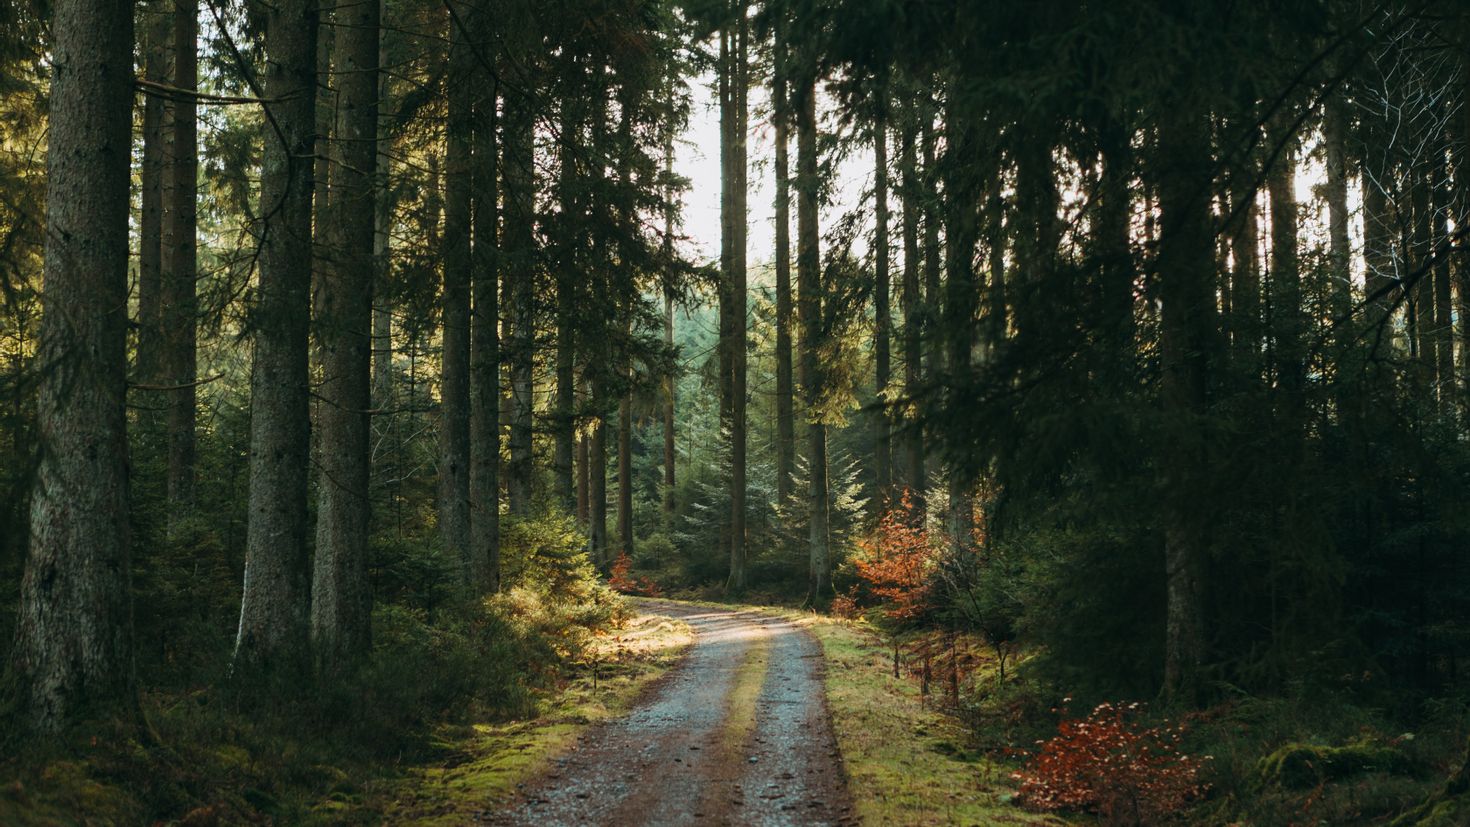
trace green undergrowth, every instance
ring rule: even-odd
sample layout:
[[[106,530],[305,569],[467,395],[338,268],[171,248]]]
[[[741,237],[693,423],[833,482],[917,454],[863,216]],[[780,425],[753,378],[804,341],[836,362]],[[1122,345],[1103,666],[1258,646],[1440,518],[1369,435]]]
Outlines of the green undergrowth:
[[[141,724],[91,723],[54,737],[31,737],[0,719],[0,824],[20,826],[66,824],[378,824],[425,771],[461,759],[465,742],[476,732],[506,733],[477,745],[477,756],[510,765],[533,753],[514,739],[527,720],[544,720],[548,731],[615,712],[634,685],[674,655],[679,624],[650,623],[599,581],[570,517],[549,515],[506,522],[502,552],[504,592],[479,602],[457,598],[458,565],[430,547],[381,545],[376,549],[378,606],[373,615],[373,651],[353,668],[325,677],[303,670],[265,677],[228,674],[231,617],[238,612],[238,596],[221,587],[177,602],[201,605],[189,636],[169,637],[166,629],[183,623],[176,608],[138,622],[166,644],[140,650]],[[143,579],[140,589],[151,595],[186,581],[181,573],[167,566]],[[150,550],[156,563],[176,550]],[[650,654],[650,638],[670,651]]]

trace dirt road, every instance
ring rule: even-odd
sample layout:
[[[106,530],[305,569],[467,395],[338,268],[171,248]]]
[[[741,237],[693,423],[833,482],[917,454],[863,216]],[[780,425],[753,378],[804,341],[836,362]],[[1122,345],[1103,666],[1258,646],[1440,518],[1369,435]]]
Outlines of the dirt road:
[[[525,787],[520,797],[487,819],[496,825],[676,825],[695,824],[782,825],[838,825],[854,823],[825,703],[820,646],[809,634],[778,618],[756,613],[704,608],[667,601],[645,601],[648,610],[685,619],[697,633],[691,651],[629,716],[593,728],[543,776]]]

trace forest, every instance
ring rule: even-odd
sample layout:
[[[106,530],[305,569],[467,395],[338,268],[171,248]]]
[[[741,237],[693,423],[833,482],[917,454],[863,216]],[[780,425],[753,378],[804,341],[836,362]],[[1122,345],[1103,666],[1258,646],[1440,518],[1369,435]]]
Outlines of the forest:
[[[738,823],[1470,824],[1470,7],[1461,0],[1136,0],[987,3],[955,0],[0,0],[0,824]],[[811,810],[761,813],[751,785],[796,777],[787,793]],[[639,711],[667,701],[683,711],[640,752]],[[783,702],[810,711],[806,740],[778,748]],[[680,783],[645,764],[697,737]]]

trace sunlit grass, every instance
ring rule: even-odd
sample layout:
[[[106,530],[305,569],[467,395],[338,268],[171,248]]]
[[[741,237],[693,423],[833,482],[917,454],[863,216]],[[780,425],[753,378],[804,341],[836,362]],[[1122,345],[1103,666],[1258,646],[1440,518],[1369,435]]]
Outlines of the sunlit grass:
[[[879,638],[861,626],[813,615],[788,612],[787,616],[800,620],[822,642],[828,704],[856,811],[865,825],[1066,824],[1062,819],[1027,812],[1008,802],[1014,790],[1008,777],[1014,766],[985,757],[971,755],[956,746],[965,740],[959,723],[924,704],[918,687],[912,681],[891,677],[891,653]]]

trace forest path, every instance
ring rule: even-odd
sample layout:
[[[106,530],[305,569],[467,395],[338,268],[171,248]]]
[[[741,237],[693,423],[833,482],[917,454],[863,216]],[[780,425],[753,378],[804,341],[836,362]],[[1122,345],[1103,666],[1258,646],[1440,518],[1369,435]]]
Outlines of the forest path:
[[[839,825],[855,823],[825,700],[821,644],[796,625],[765,613],[696,606],[667,600],[641,600],[644,610],[684,619],[695,631],[695,640],[688,654],[628,716],[594,727],[503,810],[489,816],[486,823],[509,825],[673,825],[696,824],[783,825]]]

